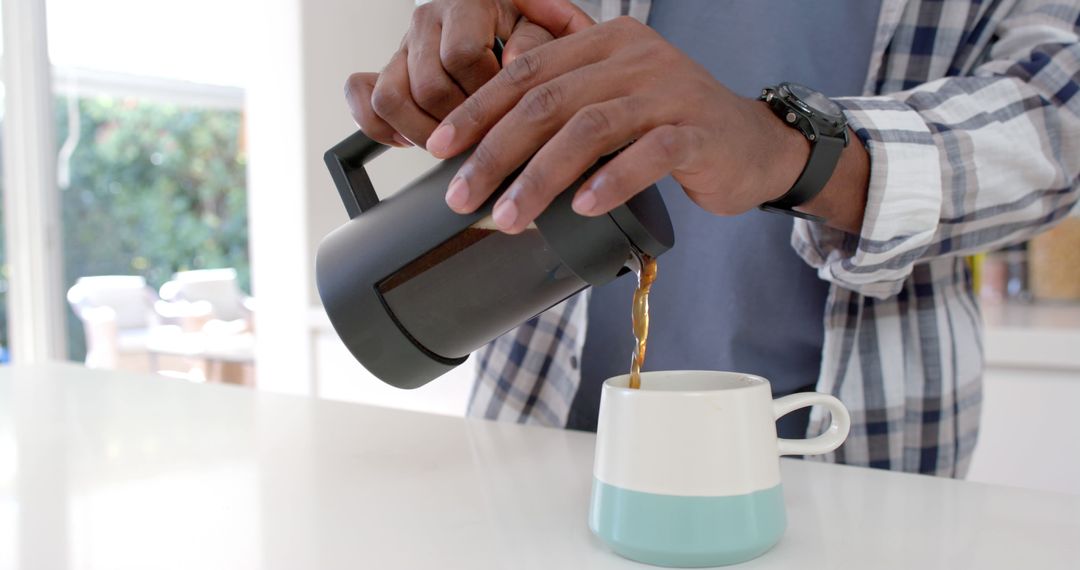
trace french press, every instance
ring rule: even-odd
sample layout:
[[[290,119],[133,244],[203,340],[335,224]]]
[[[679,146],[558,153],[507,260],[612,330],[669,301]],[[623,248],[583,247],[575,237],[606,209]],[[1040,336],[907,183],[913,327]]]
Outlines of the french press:
[[[587,287],[606,284],[638,264],[642,254],[655,257],[673,247],[673,228],[659,191],[653,185],[607,215],[582,217],[570,209],[574,191],[610,157],[606,157],[556,198],[528,229],[514,236],[497,231],[490,217],[494,202],[519,172],[512,174],[477,212],[463,216],[447,208],[443,193],[469,153],[445,160],[388,198],[380,201],[363,166],[388,148],[358,132],[327,151],[324,158],[350,219],[323,239],[316,254],[316,275],[318,292],[335,331],[357,360],[380,380],[400,388],[416,388],[462,364],[472,351]]]

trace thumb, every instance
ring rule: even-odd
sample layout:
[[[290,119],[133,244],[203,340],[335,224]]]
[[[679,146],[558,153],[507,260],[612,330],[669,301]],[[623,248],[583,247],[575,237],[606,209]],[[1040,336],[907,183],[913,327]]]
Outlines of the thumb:
[[[578,32],[596,24],[586,13],[568,0],[513,0],[514,4],[522,15],[530,21],[544,28],[556,38]]]

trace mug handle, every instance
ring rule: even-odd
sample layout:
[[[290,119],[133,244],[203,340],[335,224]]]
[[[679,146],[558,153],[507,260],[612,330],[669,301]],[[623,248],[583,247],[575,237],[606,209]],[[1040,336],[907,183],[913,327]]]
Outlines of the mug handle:
[[[845,441],[850,429],[850,414],[840,400],[831,395],[815,392],[790,394],[773,401],[774,418],[777,419],[797,409],[814,405],[822,405],[831,412],[831,424],[821,435],[808,439],[790,439],[778,438],[779,455],[816,455],[833,451]]]

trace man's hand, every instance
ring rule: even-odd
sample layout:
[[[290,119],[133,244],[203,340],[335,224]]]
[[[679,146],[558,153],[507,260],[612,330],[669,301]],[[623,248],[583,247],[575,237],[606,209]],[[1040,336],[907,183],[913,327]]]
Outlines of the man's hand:
[[[410,27],[399,49],[381,73],[354,73],[346,83],[346,97],[355,120],[367,136],[381,143],[396,146],[422,145],[440,121],[498,72],[501,67],[492,50],[495,36],[507,40],[503,56],[504,64],[533,47],[551,40],[553,36],[543,28],[524,19],[510,0],[437,0],[415,8]]]
[[[809,144],[799,132],[784,125],[763,103],[735,95],[691,59],[643,24],[627,17],[595,25],[564,0],[517,0],[518,9],[533,22],[544,22],[557,39],[523,54],[446,116],[427,142],[427,150],[439,158],[448,158],[480,142],[451,183],[445,200],[455,212],[472,212],[488,198],[504,178],[533,156],[527,167],[495,204],[493,219],[500,228],[511,233],[519,232],[542,212],[554,197],[581,176],[600,157],[633,143],[586,181],[577,192],[572,207],[583,215],[601,215],[666,175],[672,174],[692,200],[710,213],[736,215],[784,194],[798,177],[808,157]],[[567,21],[562,29],[549,23]]]

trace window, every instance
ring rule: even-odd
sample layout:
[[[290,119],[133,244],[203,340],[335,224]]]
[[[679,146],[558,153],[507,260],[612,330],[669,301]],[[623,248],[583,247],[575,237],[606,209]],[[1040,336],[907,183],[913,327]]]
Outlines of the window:
[[[65,290],[86,275],[141,275],[155,290],[179,270],[234,267],[242,288],[249,290],[245,159],[242,140],[243,70],[240,30],[245,29],[247,0],[191,0],[180,4],[158,0],[48,0],[49,51],[54,70],[59,186],[63,234]],[[68,349],[71,360],[83,360],[86,348],[83,322],[68,310]]]
[[[46,289],[71,286],[79,277],[100,274],[140,275],[154,288],[179,270],[234,266],[242,287],[248,288],[245,160],[242,137],[245,24],[255,4],[249,0],[191,0],[180,4],[158,0],[47,0],[48,45],[54,90],[59,216],[63,237],[64,278],[46,277]],[[26,252],[39,241],[7,245],[0,240],[0,282],[0,361],[4,360],[9,336],[6,304],[8,251]],[[74,360],[84,357],[83,327],[61,297],[56,301],[68,315],[69,353]],[[40,51],[46,48],[40,35],[28,37]],[[34,331],[54,328],[20,330],[34,339]]]
[[[203,108],[136,98],[60,96],[57,102],[57,125],[66,149],[61,151],[61,207],[63,223],[66,287],[72,286],[79,277],[97,275],[142,275],[150,286],[157,289],[177,271],[207,268],[236,267],[243,288],[248,289],[247,225],[244,157],[241,145],[241,113],[237,110]],[[73,312],[69,312],[69,355],[75,361],[85,357],[84,328]]]
[[[157,0],[48,0],[48,30],[49,52],[53,65],[59,68],[89,69],[132,76],[174,79],[205,85],[243,87],[244,62],[247,25],[259,6],[252,0],[186,0],[180,3]]]

